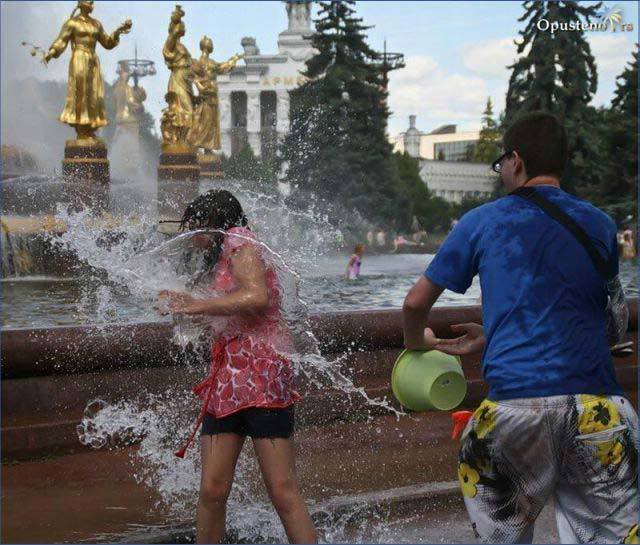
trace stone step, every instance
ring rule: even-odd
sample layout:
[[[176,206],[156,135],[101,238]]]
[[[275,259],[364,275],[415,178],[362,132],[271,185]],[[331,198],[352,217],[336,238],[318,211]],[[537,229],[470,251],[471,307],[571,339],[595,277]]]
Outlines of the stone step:
[[[123,449],[84,451],[68,455],[2,464],[2,542],[25,543],[97,540],[100,535],[107,541],[113,541],[115,536],[122,535],[139,526],[191,525],[191,520],[177,520],[155,505],[159,497],[156,491],[136,482],[134,475],[140,468],[135,458],[136,446]],[[450,439],[450,418],[447,412],[402,417],[399,421],[394,416],[380,416],[364,422],[343,422],[322,426],[311,426],[298,430],[295,437],[298,456],[298,473],[305,497],[315,506],[332,499],[336,512],[342,506],[337,498],[357,497],[366,502],[378,497],[389,497],[399,490],[409,498],[411,487],[424,484],[423,495],[430,491],[437,496],[443,487],[453,491],[453,486],[432,483],[451,483],[456,474],[457,443]],[[252,460],[245,473],[245,482],[250,482],[258,498],[267,501],[256,464]],[[414,490],[414,504],[420,494]]]

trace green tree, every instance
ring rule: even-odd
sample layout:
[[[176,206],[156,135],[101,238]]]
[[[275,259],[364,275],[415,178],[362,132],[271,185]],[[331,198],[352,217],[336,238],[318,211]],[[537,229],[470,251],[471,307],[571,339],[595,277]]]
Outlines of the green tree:
[[[579,192],[580,186],[592,186],[598,177],[597,169],[590,168],[601,160],[601,145],[594,137],[596,130],[593,124],[598,118],[593,109],[587,107],[597,88],[597,77],[596,64],[583,30],[571,30],[554,32],[539,29],[537,23],[542,19],[565,26],[579,22],[589,23],[596,14],[602,3],[586,6],[570,0],[526,0],[523,4],[525,12],[519,21],[527,21],[525,29],[520,31],[521,40],[516,42],[518,55],[522,55],[511,67],[512,71],[506,98],[505,122],[507,126],[522,113],[534,110],[548,111],[556,115],[567,126],[571,155],[567,170],[563,179],[566,189]]]
[[[273,163],[268,160],[263,161],[255,155],[252,149],[249,145],[245,145],[241,150],[227,158],[223,156],[222,163],[222,168],[226,178],[240,180],[255,184],[256,188],[262,191],[268,190],[275,191],[277,188],[277,171]]]
[[[156,131],[155,126],[155,119],[145,108],[138,114],[139,124],[139,133],[142,144],[146,149],[150,157],[159,157],[161,149],[161,140]]]
[[[355,16],[353,0],[320,2],[320,10],[311,44],[318,53],[307,61],[305,75],[309,80],[303,85],[291,92],[291,129],[281,148],[281,160],[286,168],[286,180],[291,184],[293,192],[313,193],[322,200],[353,209],[370,221],[387,225],[402,215],[397,174],[392,161],[392,149],[386,137],[386,127],[389,114],[386,104],[386,94],[383,88],[378,54],[372,50],[366,42],[366,26]]]
[[[487,101],[486,107],[483,113],[482,122],[479,138],[475,146],[473,158],[473,162],[479,163],[490,164],[494,161],[499,154],[500,146],[501,148],[500,139],[501,135],[496,121],[493,116],[493,108],[490,96]]]
[[[450,208],[448,203],[441,198],[433,196],[420,176],[418,160],[405,153],[397,152],[393,155],[399,178],[399,188],[401,196],[401,206],[406,211],[398,225],[398,229],[403,232],[410,232],[412,219],[414,215],[423,229],[430,231],[447,229],[450,221]]]
[[[571,118],[576,111],[590,102],[597,89],[597,75],[595,61],[583,31],[564,31],[554,32],[538,29],[538,22],[543,19],[553,23],[566,24],[580,22],[590,22],[602,4],[586,6],[567,0],[526,0],[523,4],[525,12],[518,21],[528,21],[525,29],[520,31],[521,41],[517,42],[517,54],[521,55],[529,48],[528,52],[509,67],[512,71],[506,98],[506,124],[522,113],[534,110],[550,111],[562,118]]]
[[[466,162],[474,162],[474,159],[476,151],[476,145],[472,143],[471,143],[466,146],[464,160]]]
[[[449,216],[452,218],[459,218],[472,209],[491,201],[495,198],[494,196],[484,197],[464,196],[460,203],[453,203],[449,205],[450,207]]]
[[[606,118],[608,133],[605,138],[607,159],[603,182],[598,187],[598,203],[618,221],[630,215],[637,216],[638,151],[638,104],[637,100],[638,64],[638,53],[637,48],[632,54],[632,60],[617,78],[617,86],[611,106]]]

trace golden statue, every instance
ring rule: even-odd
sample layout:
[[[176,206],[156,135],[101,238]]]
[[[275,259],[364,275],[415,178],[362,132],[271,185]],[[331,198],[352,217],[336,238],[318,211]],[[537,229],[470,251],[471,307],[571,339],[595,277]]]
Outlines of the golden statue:
[[[168,85],[167,99],[171,95],[173,103],[167,108],[171,115],[171,124],[174,128],[173,134],[178,136],[178,142],[164,142],[175,144],[187,144],[186,135],[191,126],[193,118],[193,92],[192,85],[193,77],[191,56],[180,40],[185,34],[185,26],[182,18],[185,14],[181,6],[177,5],[171,16],[171,21],[168,32],[169,34],[163,48],[163,55],[165,62],[171,73]]]
[[[123,123],[133,123],[138,121],[138,117],[143,109],[143,103],[147,96],[143,87],[128,85],[132,74],[125,62],[119,62],[117,71],[118,77],[114,85],[113,94],[113,101],[116,112],[116,122],[120,124]]]
[[[97,41],[106,49],[112,49],[118,45],[121,34],[126,34],[132,29],[132,22],[127,20],[115,30],[113,34],[107,35],[100,22],[90,16],[94,2],[89,0],[80,0],[69,18],[64,24],[57,39],[53,42],[43,60],[46,65],[52,58],[59,58],[71,41],[72,54],[69,66],[69,77],[65,107],[59,118],[61,122],[71,125],[76,131],[79,145],[94,145],[100,142],[95,135],[97,129],[108,124],[104,96],[104,85],[96,52]]]
[[[164,144],[174,146],[185,142],[190,127],[182,125],[180,116],[182,115],[178,98],[175,92],[169,91],[165,96],[165,100],[169,106],[162,110],[161,123],[161,132]]]
[[[195,100],[196,105],[192,125],[187,137],[190,144],[196,147],[203,148],[205,153],[220,149],[221,145],[220,138],[220,125],[218,96],[217,75],[227,73],[232,70],[243,55],[237,54],[231,57],[227,62],[219,63],[209,57],[213,52],[213,43],[210,37],[204,36],[200,42],[200,49],[202,53],[200,59],[192,63],[193,72],[195,76],[195,85],[199,95]]]

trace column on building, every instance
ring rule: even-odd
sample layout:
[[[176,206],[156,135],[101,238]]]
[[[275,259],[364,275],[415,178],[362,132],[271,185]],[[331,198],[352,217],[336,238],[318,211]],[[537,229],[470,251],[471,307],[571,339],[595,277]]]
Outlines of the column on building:
[[[277,93],[277,123],[276,128],[279,139],[282,139],[290,131],[290,98],[288,90],[279,90]]]
[[[275,155],[277,147],[277,97],[275,91],[269,90],[260,92],[261,112],[261,123],[260,127],[261,133],[261,153],[264,158],[271,158]]]
[[[228,157],[231,155],[232,148],[231,143],[232,138],[231,135],[232,122],[231,115],[231,93],[228,91],[218,91],[219,105],[220,126],[221,134],[221,152]]]
[[[261,144],[260,125],[261,119],[260,96],[260,90],[251,90],[247,92],[247,130],[248,142],[256,156],[261,156]]]
[[[247,144],[248,107],[247,93],[243,91],[233,91],[231,94],[231,154],[238,154]]]

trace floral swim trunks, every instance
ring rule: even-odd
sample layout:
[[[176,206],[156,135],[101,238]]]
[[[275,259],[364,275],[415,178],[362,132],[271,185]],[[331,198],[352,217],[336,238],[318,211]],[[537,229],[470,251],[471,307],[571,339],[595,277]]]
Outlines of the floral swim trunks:
[[[466,507],[478,540],[485,543],[531,543],[535,520],[551,495],[554,499],[559,533],[562,543],[638,543],[638,494],[637,451],[638,417],[630,401],[618,396],[575,395],[510,400],[497,402],[485,400],[476,411],[463,432],[459,458],[458,475]]]

